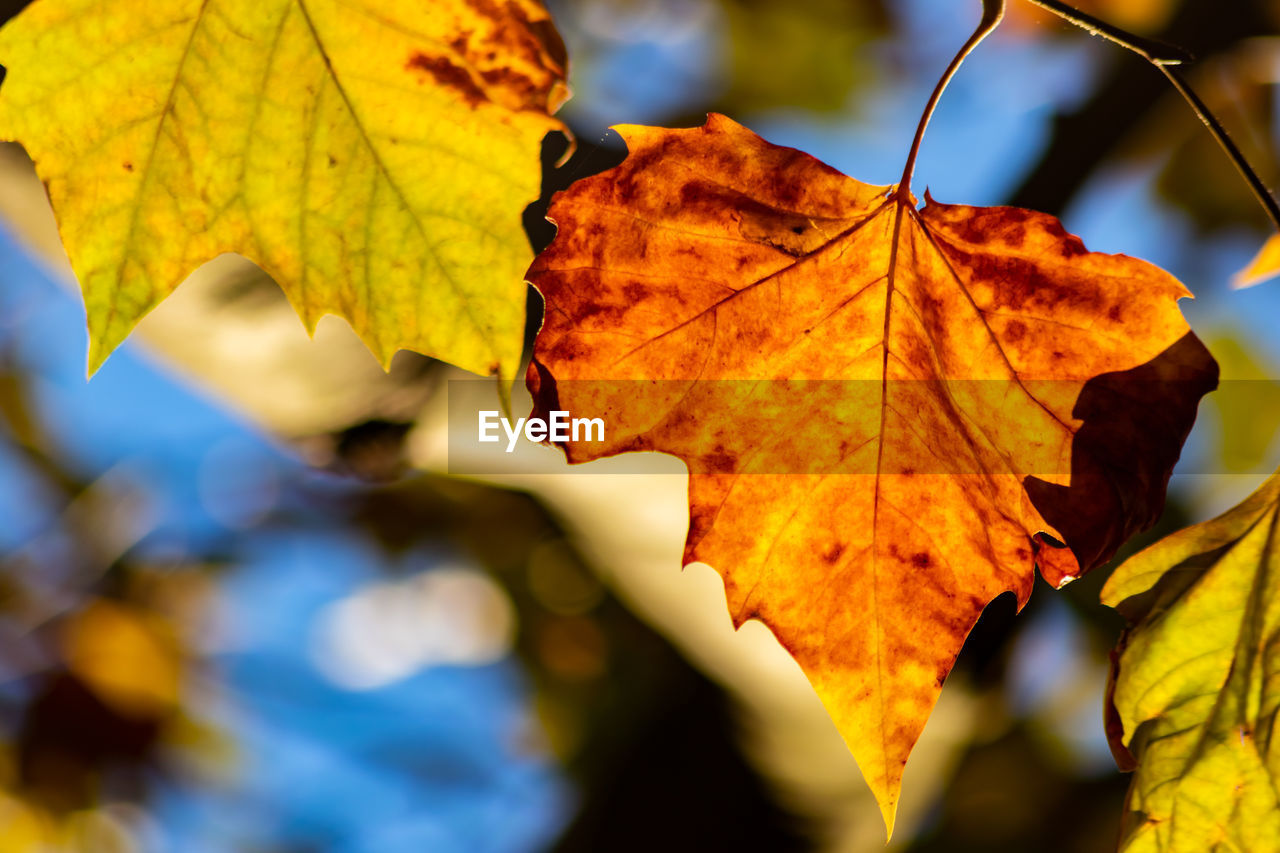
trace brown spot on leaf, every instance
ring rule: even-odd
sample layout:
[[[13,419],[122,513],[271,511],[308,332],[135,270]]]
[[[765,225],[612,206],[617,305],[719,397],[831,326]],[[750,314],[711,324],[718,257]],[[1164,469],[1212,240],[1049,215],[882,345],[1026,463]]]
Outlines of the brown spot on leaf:
[[[454,90],[473,108],[488,99],[485,93],[476,83],[467,70],[446,57],[430,56],[420,51],[413,51],[404,65],[406,70],[415,73],[420,84],[429,77],[440,86]]]
[[[912,565],[919,569],[924,569],[929,567],[932,562],[930,555],[925,552],[916,552],[911,559]]]
[[[624,299],[629,304],[638,304],[648,295],[648,289],[644,284],[634,281],[630,281],[624,287]]]
[[[530,106],[535,106],[542,93],[539,86],[530,78],[505,67],[482,71],[480,76],[489,85],[502,87],[517,97],[519,101]]]
[[[704,471],[711,473],[732,473],[736,465],[736,458],[731,454],[722,450],[718,449],[704,457]]]

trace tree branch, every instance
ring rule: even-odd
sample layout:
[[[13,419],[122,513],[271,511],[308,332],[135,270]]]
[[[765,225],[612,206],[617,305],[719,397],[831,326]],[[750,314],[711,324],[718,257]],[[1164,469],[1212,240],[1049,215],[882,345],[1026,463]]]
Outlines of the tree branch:
[[[1140,56],[1156,67],[1187,102],[1228,156],[1270,218],[1276,229],[1280,232],[1280,204],[1214,114],[1193,90],[1177,66],[1192,57],[1185,50],[1160,42],[1139,37],[1101,21],[1057,0],[1027,0],[1032,3],[1095,35],[1102,37]]]

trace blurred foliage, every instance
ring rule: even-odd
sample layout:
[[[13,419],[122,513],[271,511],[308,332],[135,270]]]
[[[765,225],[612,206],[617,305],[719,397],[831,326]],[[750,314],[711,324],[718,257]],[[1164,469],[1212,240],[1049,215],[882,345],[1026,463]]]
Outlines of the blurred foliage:
[[[852,3],[845,0],[794,0],[782,4],[774,0],[721,0],[725,21],[724,38],[727,44],[720,76],[728,83],[713,109],[731,116],[776,109],[830,112],[848,107],[851,98],[875,85],[877,64],[869,46],[889,31],[889,15],[880,0]]]
[[[1238,289],[1254,286],[1280,275],[1280,233],[1273,233],[1264,242],[1257,253],[1247,266],[1241,269],[1233,278],[1232,285]]]
[[[1177,10],[1180,0],[1075,0],[1071,5],[1080,10],[1112,24],[1139,34],[1151,34],[1162,28]],[[1053,13],[1021,0],[1014,0],[1008,4],[1010,20],[1015,26],[1045,25],[1051,22],[1060,21]]]
[[[1280,383],[1276,380],[1278,365],[1245,345],[1243,336],[1238,329],[1225,328],[1205,335],[1206,342],[1219,363],[1222,377],[1219,390],[1205,400],[1218,418],[1219,428],[1216,454],[1227,473],[1267,473],[1280,431]]]
[[[1090,178],[1121,158],[1148,168],[1164,168],[1166,186],[1175,183],[1191,195],[1170,191],[1164,196],[1185,212],[1194,211],[1200,194],[1206,191],[1232,197],[1235,221],[1259,222],[1262,214],[1246,186],[1189,109],[1161,75],[1143,61],[1115,46],[1107,45],[1101,55],[1101,73],[1089,97],[1070,112],[1055,118],[1052,138],[1036,165],[1009,199],[1012,204],[1058,213],[1087,185]],[[1142,35],[1182,47],[1197,58],[1188,70],[1193,83],[1203,88],[1210,76],[1231,65],[1231,58],[1256,38],[1277,32],[1273,0],[1238,0],[1228,12],[1212,0],[1172,0],[1163,14],[1151,18],[1152,28],[1134,26]],[[1174,149],[1189,146],[1191,152],[1177,165],[1177,180],[1172,179]],[[1051,31],[1067,37],[1084,38],[1083,33],[1059,22]],[[1222,117],[1241,143],[1241,127],[1229,111]],[[1231,105],[1205,91],[1205,99],[1215,108]],[[1266,133],[1267,125],[1249,125],[1246,135]],[[1234,80],[1226,85],[1235,93],[1248,81]],[[1269,153],[1257,165],[1266,179]],[[1104,15],[1101,7],[1090,10]]]
[[[16,852],[49,850],[133,850],[118,804],[143,801],[157,779],[168,776],[164,756],[174,747],[212,748],[219,739],[183,706],[182,685],[199,663],[188,658],[184,629],[195,605],[190,573],[212,571],[214,564],[159,566],[129,557],[134,541],[119,541],[120,533],[140,529],[121,515],[139,512],[140,503],[103,480],[86,481],[59,454],[33,412],[24,375],[0,365],[0,448],[14,455],[40,486],[30,497],[44,500],[55,514],[52,527],[0,555],[4,589],[0,599],[0,752],[0,849]]]
[[[546,511],[526,494],[420,474],[382,486],[335,480],[319,490],[303,481],[286,484],[293,496],[248,530],[232,531],[174,563],[156,564],[131,541],[103,563],[95,538],[121,522],[114,499],[60,515],[56,524],[66,565],[51,565],[48,551],[24,542],[0,557],[5,585],[0,613],[0,851],[136,851],[131,825],[145,819],[148,803],[159,791],[177,788],[196,798],[236,782],[238,743],[200,719],[203,697],[222,691],[217,654],[202,649],[198,636],[222,576],[236,571],[246,539],[272,530],[294,536],[339,527],[365,539],[387,556],[386,565],[422,546],[445,547],[482,565],[511,597],[519,626],[514,650],[527,670],[546,740],[580,786],[580,809],[559,846],[564,850],[703,850],[722,841],[783,851],[807,849],[801,823],[787,814],[744,758],[733,734],[735,722],[726,696],[610,595]],[[56,505],[69,507],[90,490],[35,417],[24,374],[0,367],[0,451],[17,451]],[[353,470],[393,476],[380,454],[397,445],[400,431],[363,424],[336,435],[333,444]],[[711,803],[701,794],[713,786],[725,794]],[[199,766],[224,768],[213,777]]]
[[[585,88],[589,108],[610,114],[611,98],[622,98],[617,106],[626,109],[625,95],[603,81],[602,69],[620,49],[646,45],[673,65],[685,65],[683,69],[653,69],[673,76],[671,86],[681,79],[696,81],[690,113],[680,113],[680,93],[668,93],[675,109],[666,112],[664,121],[700,123],[700,115],[710,110],[736,116],[775,110],[833,113],[845,110],[875,87],[879,63],[872,46],[891,31],[892,19],[884,0],[792,0],[784,4],[773,0],[559,0],[551,4],[558,23],[574,50],[571,66],[573,85]],[[583,102],[569,104],[570,117]]]
[[[940,806],[936,822],[910,849],[914,853],[1023,853],[1032,849],[1041,853],[1095,853],[1110,850],[1119,823],[1114,807],[1123,795],[1125,780],[1116,774],[1090,778],[1052,761],[1025,725],[1018,725],[993,740],[976,742],[950,783],[950,794]]]
[[[1276,136],[1276,63],[1280,56],[1280,38],[1259,38],[1244,41],[1209,61],[1196,64],[1191,80],[1199,95],[1227,127],[1233,139],[1266,183],[1273,185],[1280,176],[1280,141]],[[1156,121],[1148,130],[1148,149],[1163,148],[1164,162],[1156,185],[1163,196],[1181,209],[1204,232],[1243,224],[1269,228],[1269,220],[1215,140],[1196,123],[1173,120]],[[1159,115],[1165,119],[1164,111],[1188,109],[1173,95]]]
[[[764,843],[769,850],[805,849],[799,825],[778,808],[740,755],[726,698],[609,594],[548,514],[525,494],[433,477],[416,478],[356,495],[350,506],[352,521],[392,553],[405,552],[421,541],[448,540],[488,569],[513,599],[521,623],[515,649],[528,669],[535,691],[534,703],[553,749],[582,785],[583,806],[559,850],[693,850]],[[709,800],[703,794],[714,787],[722,794]]]

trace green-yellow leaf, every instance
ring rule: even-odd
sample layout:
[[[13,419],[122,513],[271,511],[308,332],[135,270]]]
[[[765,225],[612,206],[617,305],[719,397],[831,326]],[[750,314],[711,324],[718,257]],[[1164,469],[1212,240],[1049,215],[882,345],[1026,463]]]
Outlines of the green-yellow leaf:
[[[0,60],[9,72],[0,91],[0,137],[24,144],[48,189],[68,256],[84,292],[89,326],[91,371],[194,269],[222,252],[238,252],[253,260],[280,283],[310,330],[326,312],[346,318],[385,365],[400,348],[410,348],[479,373],[513,374],[521,351],[526,288],[522,276],[532,257],[520,223],[523,209],[539,192],[540,139],[561,124],[550,115],[566,97],[563,48],[539,0],[433,0],[424,4],[376,0],[38,0],[0,31]]]
[[[1280,511],[1280,476],[1278,472],[1247,500],[1217,518],[1173,534],[1122,564],[1103,590],[1103,602],[1119,609],[1132,623],[1122,642],[1113,678],[1113,747],[1130,752],[1138,765],[1130,791],[1121,849],[1129,853],[1208,853],[1212,851],[1280,852],[1280,742],[1276,724],[1280,703],[1280,555],[1276,529]]]

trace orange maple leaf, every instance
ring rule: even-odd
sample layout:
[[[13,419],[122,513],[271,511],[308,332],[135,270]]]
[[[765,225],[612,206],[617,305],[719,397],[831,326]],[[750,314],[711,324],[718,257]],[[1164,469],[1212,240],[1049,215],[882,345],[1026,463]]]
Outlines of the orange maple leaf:
[[[797,150],[776,146],[714,113],[700,129],[619,128],[632,153],[620,167],[577,183],[556,197],[549,213],[559,233],[529,272],[547,303],[528,378],[538,415],[559,409],[607,423],[605,442],[570,441],[562,446],[574,463],[630,450],[668,451],[688,463],[691,522],[683,561],[711,564],[724,579],[732,620],[763,620],[803,668],[853,753],[891,830],[904,766],[968,632],[987,603],[1007,589],[1025,604],[1038,567],[1055,587],[1106,560],[1129,534],[1153,523],[1200,397],[1216,384],[1216,365],[1190,331],[1175,302],[1190,293],[1172,276],[1138,259],[1089,252],[1051,216],[1020,209],[927,204],[920,210],[908,191],[859,183]]]

